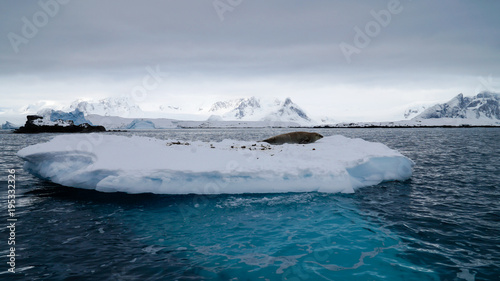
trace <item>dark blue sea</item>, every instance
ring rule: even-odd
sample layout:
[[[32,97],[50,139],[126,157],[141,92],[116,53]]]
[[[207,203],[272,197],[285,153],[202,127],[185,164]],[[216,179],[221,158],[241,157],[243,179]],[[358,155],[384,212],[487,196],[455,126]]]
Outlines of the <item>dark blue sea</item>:
[[[19,135],[0,132],[0,280],[410,280],[500,280],[500,128],[420,128],[415,129],[313,129],[324,135],[339,134],[383,143],[410,158],[416,163],[412,178],[404,182],[386,182],[375,186],[362,188],[351,194],[293,193],[279,194],[213,195],[209,196],[191,195],[178,196],[144,194],[106,193],[65,187],[35,178],[23,170],[23,162],[15,155],[22,147],[50,140],[55,134]],[[275,129],[202,129],[180,130],[167,130],[123,132],[118,134],[184,140],[258,139],[291,130]],[[8,175],[10,169],[15,169],[15,231],[9,230],[8,196]],[[10,236],[15,235],[15,273],[9,272]]]

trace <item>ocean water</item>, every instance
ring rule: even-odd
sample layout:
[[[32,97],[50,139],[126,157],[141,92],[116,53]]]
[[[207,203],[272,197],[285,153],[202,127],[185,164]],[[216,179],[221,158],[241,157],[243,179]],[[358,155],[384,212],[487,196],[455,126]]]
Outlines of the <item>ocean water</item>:
[[[23,162],[14,154],[22,147],[49,140],[54,134],[22,135],[0,133],[0,229],[0,280],[500,280],[500,128],[421,128],[414,129],[311,129],[324,135],[339,134],[383,143],[399,151],[416,162],[413,177],[406,182],[387,182],[371,187],[362,188],[351,194],[294,193],[276,194],[216,195],[207,196],[193,195],[174,196],[145,194],[104,193],[61,186],[35,178],[22,169]],[[290,130],[276,129],[193,129],[125,132],[117,134],[184,140],[259,139]],[[8,272],[9,237],[7,201],[8,169],[15,169],[16,185],[15,274]]]

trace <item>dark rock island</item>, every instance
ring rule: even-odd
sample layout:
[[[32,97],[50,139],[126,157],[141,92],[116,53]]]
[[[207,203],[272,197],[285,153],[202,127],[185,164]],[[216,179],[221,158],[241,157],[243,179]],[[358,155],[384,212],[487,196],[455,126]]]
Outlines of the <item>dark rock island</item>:
[[[106,131],[105,127],[101,126],[94,126],[87,123],[84,123],[77,125],[74,124],[73,120],[65,120],[59,119],[55,121],[48,121],[44,119],[44,117],[36,115],[28,115],[25,125],[14,131],[14,133],[81,133],[102,132]]]

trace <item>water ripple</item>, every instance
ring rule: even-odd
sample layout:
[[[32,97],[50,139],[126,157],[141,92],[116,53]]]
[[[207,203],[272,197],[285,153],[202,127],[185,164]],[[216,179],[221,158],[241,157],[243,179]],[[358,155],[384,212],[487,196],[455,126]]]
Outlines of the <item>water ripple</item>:
[[[381,142],[415,160],[414,175],[409,181],[384,183],[374,187],[362,188],[352,195],[320,193],[200,196],[192,195],[174,196],[143,194],[131,195],[116,193],[110,194],[70,188],[39,180],[22,170],[23,163],[15,154],[20,148],[50,139],[53,134],[25,135],[1,134],[0,165],[3,178],[7,169],[16,169],[19,225],[16,236],[22,254],[19,258],[19,280],[54,280],[77,279],[120,280],[228,280],[235,277],[240,279],[349,280],[497,280],[500,275],[500,174],[500,130],[487,128],[437,129],[355,129],[316,130],[324,135],[340,134]],[[247,130],[177,130],[116,133],[126,135],[139,134],[163,139],[210,140],[229,137],[237,139],[259,138],[286,131],[278,129],[251,129]],[[6,193],[0,193],[0,219],[5,221]],[[2,227],[0,234],[6,237],[8,229]],[[6,255],[7,249],[1,248],[0,252]]]

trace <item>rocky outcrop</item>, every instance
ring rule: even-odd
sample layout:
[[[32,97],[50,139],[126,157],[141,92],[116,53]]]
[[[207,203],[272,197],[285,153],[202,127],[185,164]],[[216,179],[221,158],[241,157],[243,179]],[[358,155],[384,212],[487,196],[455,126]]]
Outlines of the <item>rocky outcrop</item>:
[[[80,133],[103,132],[107,130],[102,126],[93,126],[87,123],[85,123],[78,125],[74,125],[74,122],[72,120],[68,120],[46,121],[42,116],[34,115],[28,115],[25,125],[14,131],[14,133]]]

